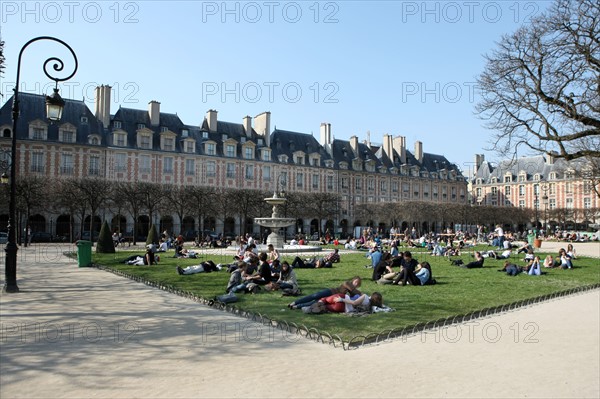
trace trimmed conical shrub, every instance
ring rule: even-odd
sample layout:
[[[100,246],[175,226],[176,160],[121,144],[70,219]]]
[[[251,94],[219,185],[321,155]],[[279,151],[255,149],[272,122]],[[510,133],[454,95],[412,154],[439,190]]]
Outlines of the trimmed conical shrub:
[[[149,230],[148,235],[146,241],[146,245],[150,244],[154,244],[158,245],[159,241],[159,237],[158,233],[154,224],[152,224]]]
[[[115,253],[115,249],[110,229],[106,221],[104,221],[100,231],[96,248],[96,253]]]

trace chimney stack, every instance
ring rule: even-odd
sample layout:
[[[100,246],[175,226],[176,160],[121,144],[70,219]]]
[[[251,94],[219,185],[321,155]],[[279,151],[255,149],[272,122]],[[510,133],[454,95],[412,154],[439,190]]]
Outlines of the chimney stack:
[[[271,113],[267,111],[255,116],[254,121],[255,126],[254,128],[257,134],[264,138],[265,146],[270,147],[270,119]]]
[[[356,158],[360,157],[359,153],[358,142],[358,137],[354,135],[352,137],[351,135],[349,142],[355,157]]]
[[[210,132],[216,132],[217,130],[217,115],[218,111],[211,109],[209,109],[206,114],[206,118]]]
[[[398,154],[400,158],[400,164],[406,164],[406,144],[405,137],[403,136],[397,136],[393,138],[393,148]]]
[[[385,134],[383,136],[383,144],[382,146],[383,152],[390,160],[390,161],[394,162],[393,153],[393,139],[391,135]]]
[[[484,154],[475,154],[475,161],[474,174],[476,175],[478,171],[485,159],[485,158]]]
[[[415,144],[415,151],[414,155],[416,159],[419,163],[422,163],[423,159],[423,143],[420,141],[416,141]]]
[[[320,128],[320,143],[325,149],[330,156],[332,156],[332,145],[331,128],[331,124],[327,123],[321,123]]]
[[[110,119],[110,114],[111,92],[111,86],[106,85],[96,86],[95,96],[96,94],[95,103],[96,101],[95,114],[96,118],[102,123],[105,129],[109,129]]]
[[[554,151],[550,151],[550,152],[546,154],[546,163],[549,165],[553,165],[555,160],[555,155],[556,153]]]
[[[252,128],[252,117],[251,117],[247,115],[243,119],[243,125],[244,131],[247,137],[250,138],[251,138]]]
[[[150,122],[151,126],[158,126],[160,123],[160,103],[156,101],[153,100],[149,102],[149,108],[148,110]]]

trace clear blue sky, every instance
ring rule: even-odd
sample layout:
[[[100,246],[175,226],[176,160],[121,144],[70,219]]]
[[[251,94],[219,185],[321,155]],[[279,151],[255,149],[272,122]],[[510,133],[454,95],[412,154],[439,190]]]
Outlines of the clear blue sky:
[[[94,85],[109,84],[114,87],[111,113],[121,106],[146,110],[149,100],[161,101],[161,111],[177,113],[186,124],[200,124],[208,108],[219,110],[219,120],[240,122],[245,115],[254,116],[264,111],[272,111],[272,127],[318,135],[321,121],[331,123],[335,138],[346,139],[355,134],[363,141],[370,130],[372,143],[380,143],[383,134],[404,135],[411,152],[416,140],[424,142],[424,151],[444,155],[468,173],[474,154],[484,152],[488,160],[498,160],[497,154],[485,153],[491,134],[474,114],[477,97],[475,82],[484,65],[483,54],[491,51],[502,34],[512,32],[549,6],[549,2],[514,1],[332,1],[259,1],[255,2],[215,1],[107,1],[41,2],[1,1],[0,6],[1,35],[5,43],[6,69],[0,85],[4,104],[15,82],[17,53],[26,41],[38,35],[51,35],[64,40],[74,48],[79,60],[79,70],[69,84],[61,87],[63,97],[84,98],[93,112]],[[50,94],[52,88],[41,67],[47,57],[57,55],[70,59],[57,45],[37,43],[27,48],[22,64],[21,91]]]

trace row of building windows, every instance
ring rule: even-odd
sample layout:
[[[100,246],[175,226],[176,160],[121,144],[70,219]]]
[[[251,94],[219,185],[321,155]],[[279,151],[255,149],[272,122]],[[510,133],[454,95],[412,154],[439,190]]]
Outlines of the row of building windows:
[[[505,175],[502,180],[503,183],[507,183],[524,182],[528,181],[526,173],[522,173],[517,176],[517,180],[512,174]],[[575,173],[572,171],[567,171],[563,174],[565,179],[572,179],[575,177]],[[548,176],[548,180],[557,180],[559,177],[557,172],[550,172]],[[541,181],[542,175],[538,173],[533,175],[533,181]],[[498,184],[498,177],[490,177],[490,184]],[[482,178],[476,179],[476,184],[479,185],[485,184]]]

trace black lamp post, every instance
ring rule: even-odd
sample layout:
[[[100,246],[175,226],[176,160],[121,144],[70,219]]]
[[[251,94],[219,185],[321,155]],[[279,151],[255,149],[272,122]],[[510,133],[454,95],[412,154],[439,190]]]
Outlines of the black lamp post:
[[[9,179],[10,185],[9,213],[8,232],[8,241],[5,250],[6,254],[5,271],[5,284],[3,288],[3,292],[12,293],[19,292],[16,279],[17,258],[16,227],[16,166],[17,162],[16,158],[17,146],[17,129],[19,114],[19,91],[21,60],[24,50],[32,43],[43,40],[48,40],[60,43],[70,51],[74,59],[74,70],[70,75],[64,78],[59,78],[51,75],[48,71],[49,64],[53,62],[52,69],[56,72],[63,71],[64,63],[60,58],[54,57],[48,58],[43,65],[43,70],[47,77],[56,82],[56,84],[53,95],[46,97],[46,110],[48,119],[52,121],[56,121],[60,120],[65,103],[58,93],[58,82],[68,80],[74,76],[78,67],[78,63],[77,58],[72,48],[62,40],[48,36],[41,36],[30,40],[22,47],[19,53],[17,65],[17,75],[14,93],[12,111],[13,122],[11,154],[10,175]]]
[[[548,232],[548,222],[547,218],[548,204],[548,200],[549,198],[547,194],[549,188],[548,184],[544,183],[541,186],[543,193],[542,199],[544,204],[544,230],[546,235]]]

